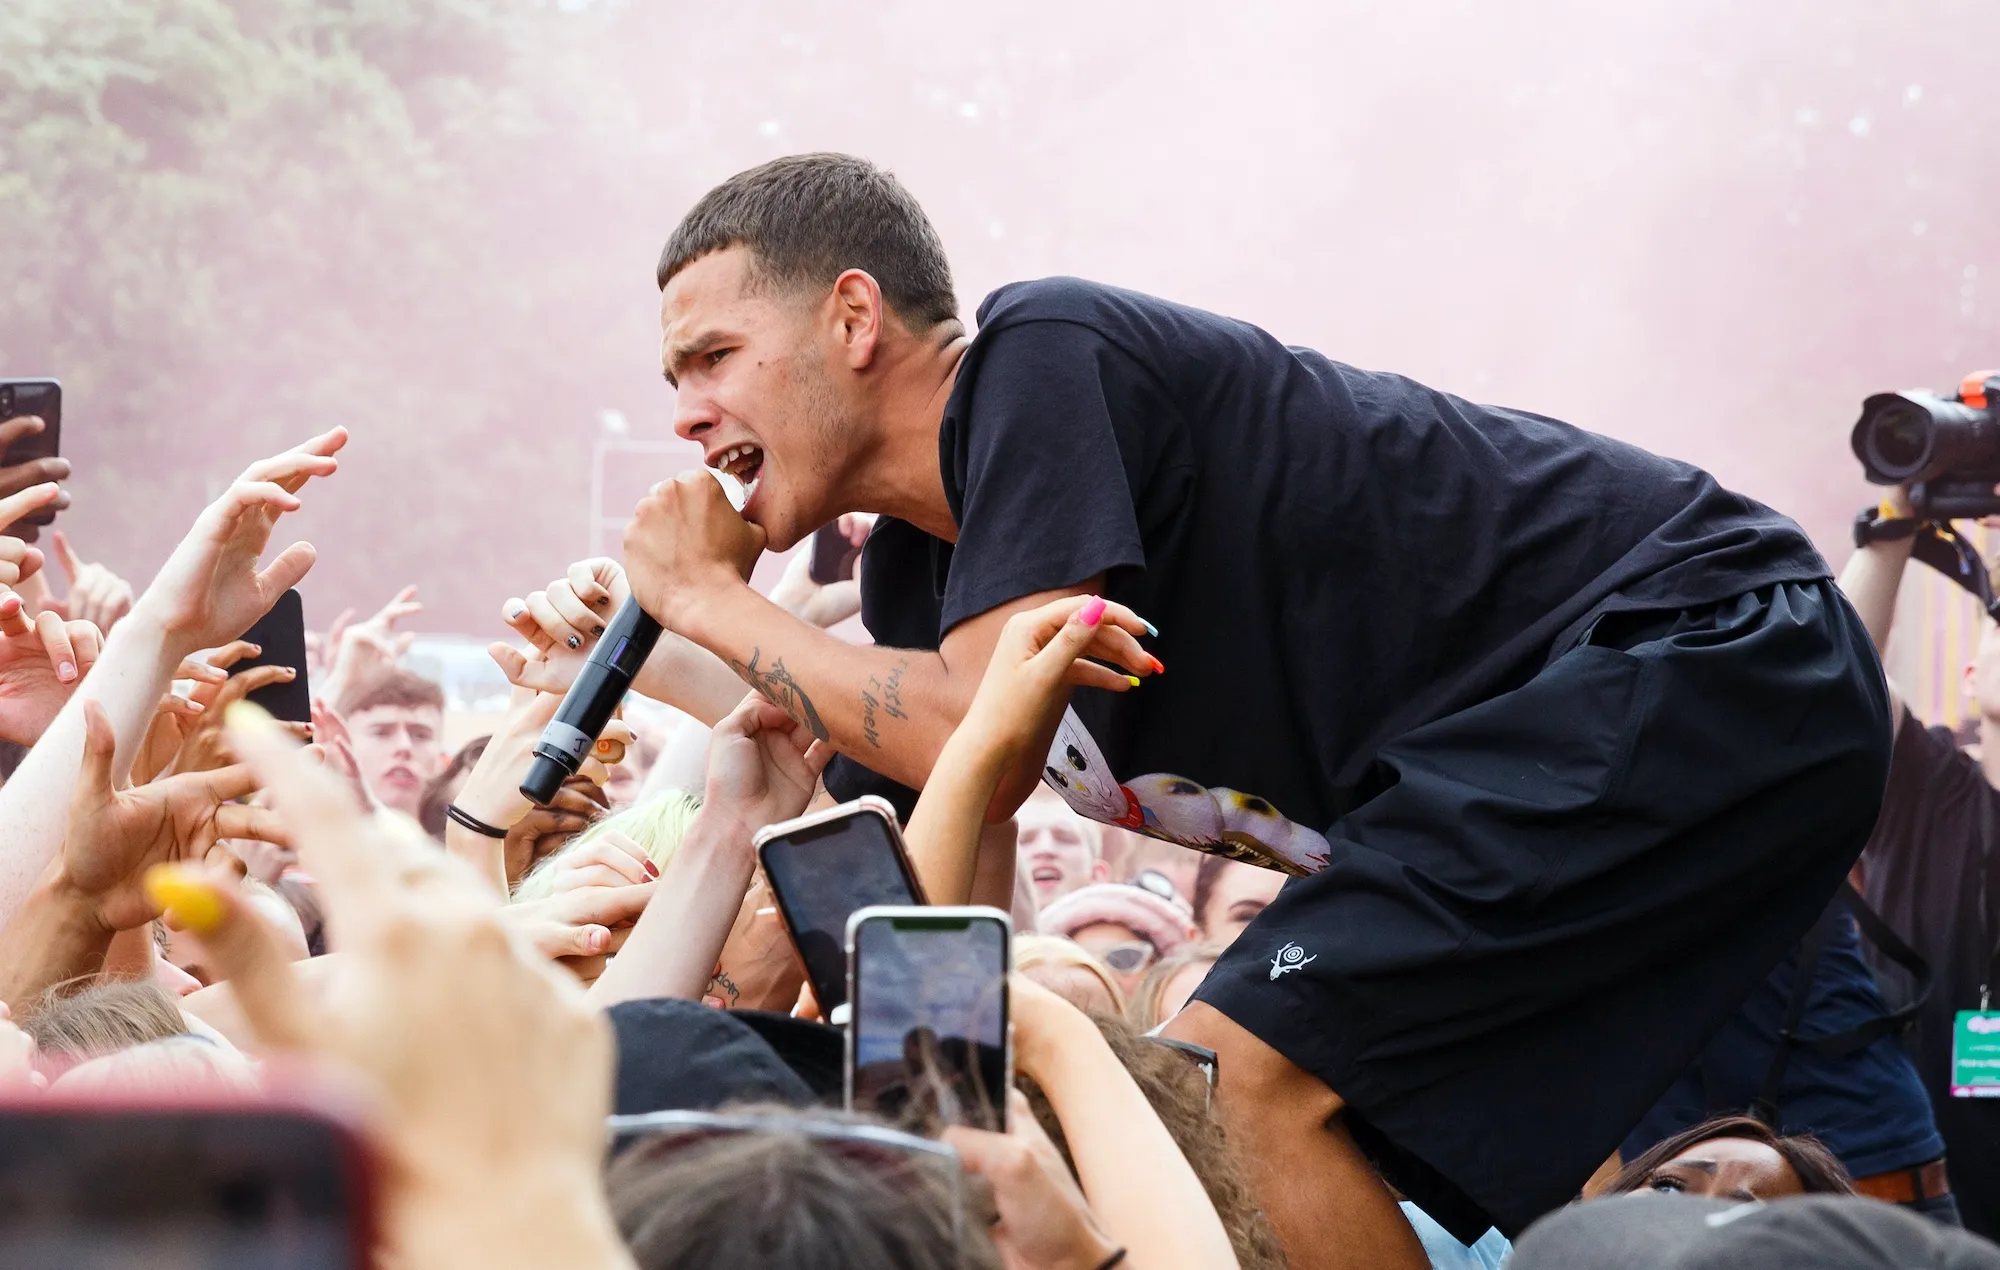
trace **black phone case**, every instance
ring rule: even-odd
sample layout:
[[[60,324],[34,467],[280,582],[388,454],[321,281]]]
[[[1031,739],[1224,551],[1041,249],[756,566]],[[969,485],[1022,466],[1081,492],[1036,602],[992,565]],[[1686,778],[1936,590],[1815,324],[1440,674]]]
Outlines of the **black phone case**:
[[[275,665],[289,666],[297,672],[293,679],[252,690],[246,698],[268,711],[273,717],[290,722],[311,722],[311,703],[305,644],[302,599],[294,588],[284,593],[269,611],[244,634],[243,638],[260,647],[261,653],[238,662],[229,669],[232,677],[256,666]]]
[[[0,466],[12,466],[42,458],[55,457],[60,454],[62,395],[60,382],[53,379],[23,379],[19,380],[0,380],[0,422],[23,416],[34,415],[43,418],[44,428],[40,433],[21,438],[0,454]],[[22,518],[18,524],[47,525],[55,519],[56,511],[45,508]]]
[[[863,549],[849,542],[836,523],[824,526],[814,533],[812,544],[812,558],[809,570],[810,579],[820,585],[853,579]]]

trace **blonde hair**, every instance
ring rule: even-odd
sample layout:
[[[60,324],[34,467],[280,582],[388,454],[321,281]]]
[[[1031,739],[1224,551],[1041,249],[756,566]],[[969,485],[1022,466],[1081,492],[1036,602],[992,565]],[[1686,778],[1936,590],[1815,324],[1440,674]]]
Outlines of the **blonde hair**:
[[[564,842],[559,848],[540,861],[516,886],[512,898],[517,902],[548,898],[553,892],[553,869],[562,857],[611,832],[619,832],[636,843],[663,873],[671,861],[700,807],[699,799],[681,791],[669,791],[644,800],[600,820]]]
[[[1024,973],[1039,966],[1079,970],[1091,976],[1104,988],[1116,1013],[1123,1014],[1127,1008],[1124,995],[1110,971],[1101,960],[1077,943],[1066,937],[1042,934],[1019,934],[1012,942],[1014,970]],[[1082,1009],[1088,1009],[1081,1003],[1072,1002]]]
[[[1181,971],[1191,965],[1215,963],[1223,950],[1222,945],[1200,944],[1187,947],[1157,961],[1147,971],[1134,991],[1132,999],[1126,1008],[1126,1018],[1132,1027],[1143,1034],[1166,1022],[1163,1009],[1165,992],[1170,981]]]

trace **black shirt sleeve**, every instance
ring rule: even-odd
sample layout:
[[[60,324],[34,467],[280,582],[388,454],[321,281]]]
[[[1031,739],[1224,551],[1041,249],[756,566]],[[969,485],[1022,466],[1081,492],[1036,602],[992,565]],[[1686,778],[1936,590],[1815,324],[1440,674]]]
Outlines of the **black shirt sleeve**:
[[[1004,328],[981,341],[970,387],[940,433],[941,459],[948,494],[959,529],[945,590],[940,634],[969,618],[1021,597],[1075,584],[1102,573],[1145,564],[1133,492],[1140,474],[1139,429],[1130,421],[1123,451],[1117,418],[1152,392],[1144,371],[1094,330],[1068,321],[1036,320]]]

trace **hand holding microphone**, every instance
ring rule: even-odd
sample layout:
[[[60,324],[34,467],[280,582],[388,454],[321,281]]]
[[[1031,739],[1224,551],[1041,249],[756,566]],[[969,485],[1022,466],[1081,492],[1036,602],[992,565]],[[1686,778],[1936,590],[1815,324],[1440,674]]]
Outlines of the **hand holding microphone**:
[[[663,627],[641,608],[636,598],[627,598],[611,621],[535,746],[533,764],[519,791],[538,806],[549,804],[566,779],[577,772],[661,635]]]

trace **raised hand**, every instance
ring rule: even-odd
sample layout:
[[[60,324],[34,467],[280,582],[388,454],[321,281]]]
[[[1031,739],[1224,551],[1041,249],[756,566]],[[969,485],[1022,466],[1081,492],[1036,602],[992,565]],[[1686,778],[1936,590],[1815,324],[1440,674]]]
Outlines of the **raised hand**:
[[[709,751],[702,814],[748,835],[768,824],[799,815],[810,800],[832,750],[779,707],[752,692],[713,731]]]
[[[54,530],[52,536],[55,556],[68,581],[68,592],[60,604],[61,611],[71,620],[91,621],[102,632],[108,632],[134,605],[134,591],[130,584],[102,564],[86,562],[78,558],[62,530]],[[4,514],[4,503],[0,503],[0,514]]]
[[[33,526],[24,526],[22,536],[0,537],[0,583],[11,588],[38,574],[44,565],[44,556],[40,550],[30,545]],[[11,529],[17,521],[57,501],[62,495],[60,488],[52,482],[45,482],[0,498],[0,528]]]
[[[244,765],[182,775],[123,790],[114,787],[113,766],[116,738],[106,714],[95,701],[86,701],[83,759],[59,863],[64,885],[85,899],[94,918],[108,931],[131,929],[153,919],[158,912],[143,890],[143,875],[152,865],[176,861],[200,861],[221,838],[252,838],[284,844],[289,840],[283,826],[269,810],[234,802],[258,789],[258,778]]]
[[[0,466],[0,499],[9,498],[32,488],[65,480],[71,473],[70,461],[57,455]],[[20,416],[0,423],[0,456],[17,441],[45,430],[44,420],[36,416]],[[30,510],[48,510],[49,516],[42,523],[71,504],[67,491],[59,491]],[[39,533],[39,524],[21,525],[16,536],[28,543],[37,542]]]
[[[206,508],[135,606],[147,610],[160,626],[176,656],[236,639],[307,573],[316,558],[312,545],[300,541],[286,548],[261,570],[256,567],[279,517],[302,506],[296,494],[311,477],[331,475],[339,467],[334,455],[347,443],[347,430],[337,427],[286,452],[251,464],[221,497]]]
[[[414,829],[404,834],[382,818],[364,818],[334,778],[295,752],[281,733],[240,705],[232,722],[232,744],[251,764],[296,836],[301,865],[319,881],[330,927],[341,950],[321,993],[309,995],[273,935],[226,880],[173,869],[153,884],[171,919],[194,930],[235,990],[236,1001],[265,1050],[336,1066],[366,1087],[385,1160],[382,1235],[387,1260],[396,1265],[488,1264],[630,1267],[602,1199],[603,1122],[610,1109],[613,1053],[609,1025],[585,1005],[578,985],[509,930],[498,899],[464,865],[439,852]]]
[[[1109,1264],[1120,1248],[1102,1229],[1061,1156],[1018,1089],[1009,1089],[1008,1130],[1003,1134],[960,1126],[947,1127],[939,1136],[958,1151],[963,1171],[984,1178],[991,1188],[998,1219],[990,1230],[1005,1270],[1041,1270],[1048,1267],[1093,1267]]]
[[[29,620],[19,595],[9,591],[0,597],[0,738],[32,746],[52,722],[101,651],[101,636],[90,622],[65,622],[59,614],[47,610]]]
[[[345,611],[327,637],[321,652],[327,667],[323,690],[328,700],[338,702],[347,688],[379,671],[394,666],[416,638],[413,633],[396,631],[397,622],[422,612],[423,605],[415,599],[417,587],[413,584],[405,586],[371,617],[358,623],[347,623]]]
[[[1108,643],[1129,644],[1141,664],[1150,659],[1137,646],[1134,636],[1149,627],[1132,611],[1090,595],[1059,599],[1009,618],[1002,630],[973,701],[953,738],[968,737],[977,748],[1006,762],[1017,760],[1040,734],[1049,714],[1065,685],[1084,685],[1122,692],[1138,686],[1138,680],[1084,658]]]

